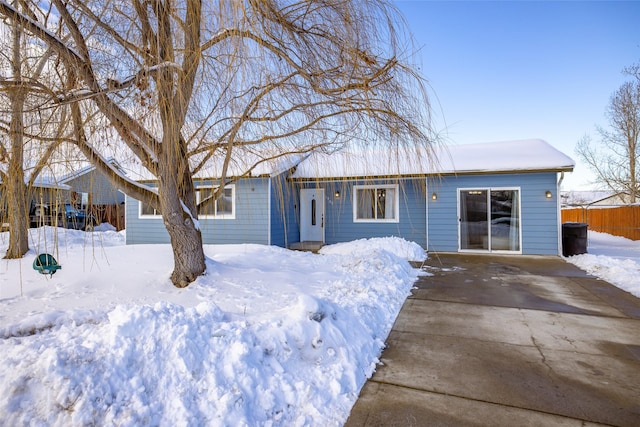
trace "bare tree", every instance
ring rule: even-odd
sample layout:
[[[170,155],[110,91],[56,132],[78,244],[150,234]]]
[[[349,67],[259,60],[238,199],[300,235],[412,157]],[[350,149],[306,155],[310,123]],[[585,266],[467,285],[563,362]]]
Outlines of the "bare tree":
[[[624,83],[612,96],[605,114],[609,121],[609,128],[596,127],[601,140],[595,145],[589,136],[583,137],[576,146],[576,153],[583,159],[596,175],[597,181],[613,191],[627,193],[631,203],[635,203],[640,195],[640,172],[639,168],[640,152],[639,140],[640,134],[640,79],[638,79],[636,66],[636,80]]]
[[[404,36],[400,17],[386,1],[320,1],[232,0],[206,3],[198,0],[108,1],[53,0],[69,41],[62,41],[0,0],[0,14],[20,21],[22,26],[49,44],[77,77],[78,86],[59,95],[58,102],[73,105],[93,103],[118,132],[122,141],[158,182],[157,192],[130,184],[129,190],[141,201],[159,206],[171,240],[175,263],[172,280],[176,286],[186,286],[205,270],[202,240],[196,221],[198,212],[192,175],[218,163],[219,195],[230,176],[230,167],[242,152],[257,160],[244,166],[248,175],[257,163],[292,153],[338,149],[351,144],[415,147],[428,144],[428,102],[421,80],[405,62],[409,55],[409,38]],[[75,133],[81,150],[100,167],[104,167],[99,151],[82,125],[84,108],[74,107]]]
[[[0,54],[0,63],[4,71],[0,78],[1,98],[0,105],[0,133],[5,136],[0,144],[0,163],[4,166],[1,170],[3,200],[6,204],[6,214],[10,235],[6,258],[20,258],[28,251],[29,201],[28,195],[33,183],[48,161],[49,157],[62,140],[61,136],[66,126],[60,110],[47,105],[53,91],[50,78],[55,72],[51,50],[29,38],[15,22],[9,20],[2,24],[2,40],[7,44]],[[37,9],[29,15],[31,19],[42,22],[45,28],[48,24],[45,10]]]

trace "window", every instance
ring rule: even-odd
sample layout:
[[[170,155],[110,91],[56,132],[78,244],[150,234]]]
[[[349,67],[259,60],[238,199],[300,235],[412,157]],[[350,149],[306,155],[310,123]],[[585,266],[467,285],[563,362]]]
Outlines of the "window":
[[[155,208],[150,205],[146,204],[142,202],[139,202],[139,217],[157,217],[161,216],[161,212],[159,207]]]
[[[221,218],[227,218],[231,219],[235,217],[235,185],[229,185],[224,187],[223,192],[216,198],[214,198],[217,187],[203,187],[196,189],[196,200],[199,217],[210,218],[214,217]]]
[[[223,193],[219,195],[217,199],[213,199],[217,187],[204,187],[196,188],[196,201],[199,218],[224,218],[231,219],[235,218],[235,185],[229,185],[224,188]],[[157,218],[161,216],[161,212],[159,208],[154,208],[151,206],[140,202],[140,206],[139,217],[144,218]]]
[[[354,222],[398,222],[398,209],[399,201],[397,185],[386,185],[382,186],[354,186],[354,199],[353,203],[354,209]]]

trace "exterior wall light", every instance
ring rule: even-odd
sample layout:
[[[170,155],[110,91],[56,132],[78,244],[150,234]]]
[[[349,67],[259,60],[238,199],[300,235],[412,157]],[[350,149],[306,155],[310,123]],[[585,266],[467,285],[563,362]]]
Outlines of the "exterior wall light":
[[[552,198],[552,192],[548,190],[545,193],[546,198]]]
[[[340,196],[340,191],[335,191],[334,196],[335,198],[339,198]]]
[[[431,196],[432,200],[437,200],[437,193],[433,192]]]

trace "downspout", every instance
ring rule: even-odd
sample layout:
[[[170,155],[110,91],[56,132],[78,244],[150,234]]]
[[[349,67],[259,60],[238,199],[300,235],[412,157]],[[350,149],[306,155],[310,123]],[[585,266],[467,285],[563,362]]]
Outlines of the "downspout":
[[[560,190],[564,177],[564,171],[560,171],[560,177],[557,183],[556,191],[557,199],[556,203],[557,207],[557,219],[558,217],[557,225],[558,247],[558,254],[562,256],[562,226],[561,221],[562,223],[561,202]]]
[[[272,178],[273,177],[269,176],[268,181],[268,195],[267,218],[267,225],[268,223],[267,230],[267,245],[271,246],[271,233],[272,221],[271,223],[272,217],[271,211],[272,183]]]
[[[425,240],[426,247],[424,248],[427,253],[429,252],[429,190],[428,177],[425,177],[425,228],[425,235]]]

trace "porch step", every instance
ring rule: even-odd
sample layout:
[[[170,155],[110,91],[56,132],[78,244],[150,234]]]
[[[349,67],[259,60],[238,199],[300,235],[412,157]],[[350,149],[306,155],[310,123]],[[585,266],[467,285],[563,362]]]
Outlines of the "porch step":
[[[324,244],[323,242],[319,241],[306,241],[300,242],[293,243],[289,245],[289,249],[293,250],[304,251],[308,251],[316,253]]]

